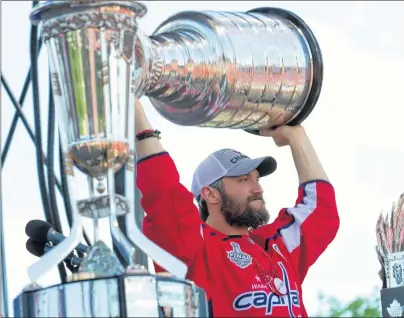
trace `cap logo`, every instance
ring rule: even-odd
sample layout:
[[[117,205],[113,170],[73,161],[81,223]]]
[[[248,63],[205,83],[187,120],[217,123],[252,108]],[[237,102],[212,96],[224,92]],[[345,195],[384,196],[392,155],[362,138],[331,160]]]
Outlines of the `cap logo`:
[[[230,159],[230,162],[234,164],[235,164],[239,161],[243,159],[248,159],[249,157],[245,155],[241,154],[238,155]]]

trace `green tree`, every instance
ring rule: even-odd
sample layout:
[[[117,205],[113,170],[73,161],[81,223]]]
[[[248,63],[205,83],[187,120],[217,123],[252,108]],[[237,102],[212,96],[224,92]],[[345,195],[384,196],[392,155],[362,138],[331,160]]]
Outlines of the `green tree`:
[[[321,310],[315,315],[318,317],[382,317],[381,312],[380,303],[379,290],[377,290],[368,297],[358,297],[346,303],[342,303],[341,301],[334,297],[326,296],[324,293],[320,292],[318,297],[320,305]]]

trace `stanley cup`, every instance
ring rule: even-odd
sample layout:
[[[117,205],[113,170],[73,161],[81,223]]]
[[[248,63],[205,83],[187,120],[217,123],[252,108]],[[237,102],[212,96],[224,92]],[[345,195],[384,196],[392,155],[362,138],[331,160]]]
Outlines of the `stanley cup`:
[[[275,8],[259,8],[246,13],[234,12],[182,12],[168,19],[159,26],[151,37],[139,36],[137,58],[141,71],[137,80],[138,96],[145,94],[160,114],[170,121],[180,125],[238,129],[255,132],[259,129],[274,127],[286,124],[293,125],[301,123],[312,111],[319,97],[322,85],[323,69],[322,55],[315,37],[307,25],[297,16],[290,12]]]
[[[152,36],[147,36],[138,29],[138,19],[146,14],[146,6],[136,1],[45,1],[31,12],[31,23],[40,24],[42,39],[47,48],[52,85],[72,209],[73,224],[69,236],[27,269],[32,282],[15,301],[16,316],[89,317],[100,316],[141,317],[183,317],[207,316],[205,292],[185,279],[188,268],[185,264],[146,238],[135,224],[135,169],[134,100],[146,95],[160,114],[171,122],[186,126],[241,129],[255,134],[259,128],[298,124],[306,118],[315,106],[321,90],[323,70],[321,52],[314,36],[306,24],[293,13],[281,9],[261,8],[244,13],[220,12],[183,12],[173,16],[160,25]],[[69,283],[42,288],[37,283],[44,275],[68,256],[81,240],[83,217],[93,221],[93,243],[80,265],[78,273],[71,276]],[[134,264],[135,246],[143,251],[153,260],[167,270],[167,273],[152,275],[145,269]],[[123,196],[115,194],[114,175],[125,167],[125,180],[129,195]],[[129,225],[127,238],[118,226],[117,221],[118,216],[125,216]],[[123,257],[124,264],[117,258],[111,246],[112,241]],[[83,177],[88,181],[87,191],[80,190]],[[102,231],[99,225],[106,222],[110,230]]]

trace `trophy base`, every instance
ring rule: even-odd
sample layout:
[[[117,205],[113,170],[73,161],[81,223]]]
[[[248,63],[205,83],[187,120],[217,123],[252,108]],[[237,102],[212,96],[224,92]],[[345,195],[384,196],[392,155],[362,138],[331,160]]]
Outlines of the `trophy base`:
[[[25,290],[19,296],[14,299],[14,317],[20,317],[209,317],[207,301],[205,292],[189,281],[177,279],[169,275],[159,274],[153,275],[144,271],[131,270],[120,276],[93,279],[89,276],[76,277],[66,283],[43,288]]]

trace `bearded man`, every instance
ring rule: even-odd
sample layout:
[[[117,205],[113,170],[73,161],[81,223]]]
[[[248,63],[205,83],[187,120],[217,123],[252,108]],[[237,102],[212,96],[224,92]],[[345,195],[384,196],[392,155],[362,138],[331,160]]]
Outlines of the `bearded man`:
[[[269,215],[266,209],[260,179],[276,171],[276,161],[271,157],[253,159],[232,149],[224,149],[214,152],[201,162],[194,173],[191,192],[180,183],[178,172],[174,163],[159,141],[160,132],[153,129],[147,119],[140,102],[136,100],[136,121],[137,183],[142,195],[142,205],[146,213],[143,225],[145,235],[166,250],[187,264],[188,268],[187,278],[207,292],[212,317],[298,317],[307,316],[302,297],[302,284],[309,269],[334,239],[340,226],[334,190],[302,126],[282,126],[274,130],[262,130],[259,134],[272,137],[277,146],[290,146],[299,179],[298,196],[294,206],[282,209],[274,221],[268,225]],[[165,270],[155,264],[156,272]],[[194,199],[198,201],[199,211],[194,204]]]

